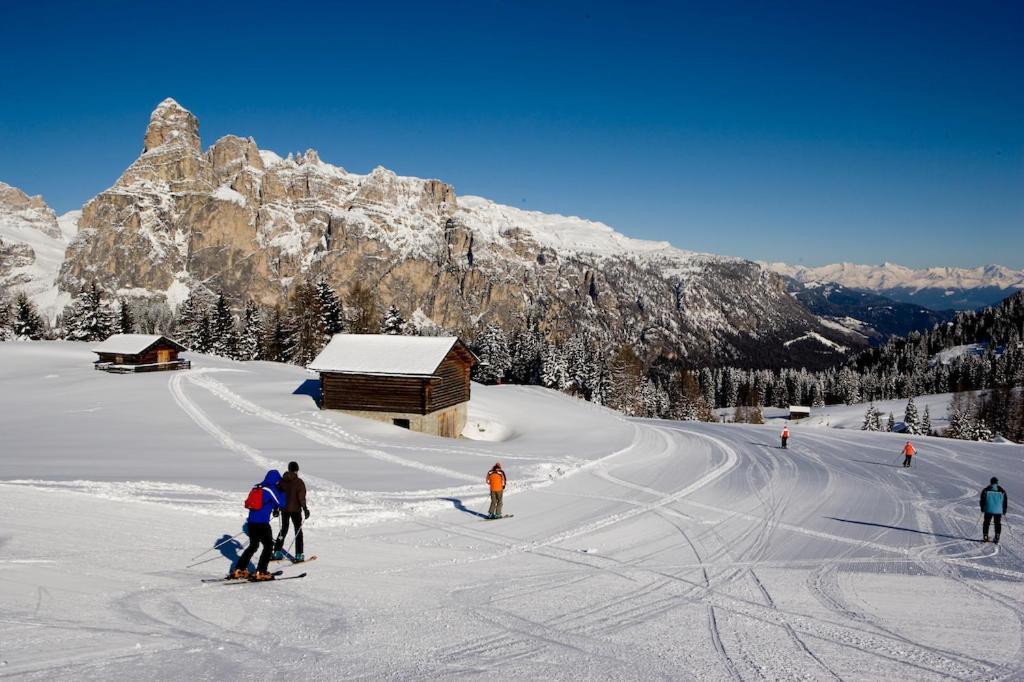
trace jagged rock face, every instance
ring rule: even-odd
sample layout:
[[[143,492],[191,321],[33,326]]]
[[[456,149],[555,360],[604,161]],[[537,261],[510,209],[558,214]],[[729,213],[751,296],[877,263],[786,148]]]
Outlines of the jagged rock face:
[[[108,290],[147,290],[176,302],[197,283],[227,293],[240,304],[249,298],[265,304],[284,303],[291,283],[310,274],[325,275],[342,294],[356,281],[373,287],[383,307],[394,303],[408,316],[416,309],[448,329],[466,333],[481,320],[498,320],[509,326],[530,317],[557,335],[583,329],[615,341],[636,343],[653,353],[669,353],[699,361],[744,362],[758,354],[782,361],[781,343],[812,330],[834,335],[783,291],[781,278],[748,261],[683,252],[668,245],[629,239],[596,222],[518,210],[475,197],[457,198],[452,187],[440,181],[401,177],[381,167],[361,176],[321,161],[314,150],[284,159],[257,148],[254,140],[227,135],[202,153],[196,118],[169,99],[152,114],[142,154],[111,188],[92,199],[83,209],[78,238],[71,245],[58,282],[66,291],[76,291],[93,276]],[[776,350],[754,353],[761,342]]]
[[[18,291],[25,291],[51,319],[57,311],[58,303],[54,284],[70,234],[74,232],[74,221],[78,214],[59,219],[41,196],[29,196],[17,188],[0,182],[0,295],[11,296]],[[62,220],[66,229],[62,230]]]

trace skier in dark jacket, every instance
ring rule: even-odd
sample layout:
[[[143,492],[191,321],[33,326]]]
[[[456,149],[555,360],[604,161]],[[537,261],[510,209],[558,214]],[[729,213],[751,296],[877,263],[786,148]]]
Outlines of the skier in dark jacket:
[[[984,515],[983,530],[983,540],[988,543],[990,525],[994,520],[994,543],[998,544],[1001,532],[1001,516],[1007,512],[1008,504],[1008,496],[1006,492],[998,483],[998,478],[992,476],[989,486],[982,490],[980,497],[980,508]]]
[[[282,493],[278,491],[277,485],[281,478],[280,472],[271,469],[266,474],[262,482],[253,487],[262,489],[262,503],[259,509],[250,509],[246,529],[250,541],[248,546],[240,557],[229,577],[238,579],[251,577],[256,580],[269,580],[274,578],[268,571],[269,562],[272,556],[273,536],[270,520],[271,516],[278,516],[282,503]],[[259,558],[255,576],[250,576],[247,567],[260,544],[262,551]]]
[[[295,526],[295,563],[305,561],[304,554],[304,540],[302,528],[302,521],[309,518],[310,514],[306,502],[306,490],[304,482],[298,475],[299,469],[297,462],[291,461],[288,466],[288,470],[284,475],[278,485],[279,490],[285,495],[285,502],[283,507],[282,524],[274,548],[274,560],[280,560],[284,558],[283,547],[290,523]]]

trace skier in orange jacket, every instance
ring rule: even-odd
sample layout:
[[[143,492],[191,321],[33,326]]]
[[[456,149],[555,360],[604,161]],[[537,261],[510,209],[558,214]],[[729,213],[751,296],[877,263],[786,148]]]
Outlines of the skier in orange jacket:
[[[486,482],[488,483],[490,492],[490,505],[488,517],[492,519],[502,518],[502,502],[503,492],[506,486],[506,476],[499,463],[495,463],[486,476]]]
[[[903,467],[908,468],[911,466],[912,457],[917,453],[910,441],[907,441],[903,448],[902,453],[905,458],[903,463]]]

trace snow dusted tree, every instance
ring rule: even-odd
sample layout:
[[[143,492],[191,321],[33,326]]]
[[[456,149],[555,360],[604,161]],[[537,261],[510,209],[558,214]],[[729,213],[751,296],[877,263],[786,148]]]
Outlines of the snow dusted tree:
[[[894,432],[896,422],[895,421],[894,415],[891,411],[887,421],[885,430],[888,432]]]
[[[910,435],[916,435],[920,433],[919,415],[912,396],[908,400],[905,410],[904,420],[905,430],[904,432]]]
[[[220,293],[217,298],[211,323],[211,350],[216,355],[234,359],[238,357],[238,335],[236,327],[236,320],[224,295]]]
[[[130,334],[135,333],[136,329],[135,317],[131,305],[127,299],[121,298],[119,304],[118,316],[116,328],[119,333],[126,334]]]
[[[543,347],[541,351],[541,364],[540,379],[543,386],[563,391],[569,384],[565,355],[561,347],[554,343],[549,341]]]
[[[607,353],[602,349],[598,349],[594,354],[590,369],[590,375],[587,380],[590,388],[590,400],[600,405],[607,405],[612,391],[612,377]]]
[[[564,355],[568,390],[575,395],[587,397],[590,392],[589,381],[591,373],[590,366],[590,353],[585,340],[581,335],[575,334],[568,339],[563,349]]]
[[[46,334],[46,325],[39,313],[34,303],[30,300],[25,292],[19,292],[15,298],[12,328],[14,338],[21,340],[39,340]]]
[[[716,390],[714,376],[709,368],[705,367],[700,370],[699,377],[699,381],[700,391],[706,404],[712,409],[716,406]]]
[[[634,404],[639,394],[643,378],[643,364],[633,349],[627,345],[621,345],[611,362],[611,390],[608,405],[627,414],[636,414],[636,408]]]
[[[398,308],[393,303],[386,311],[381,324],[380,333],[388,335],[401,335],[405,333],[406,322]]]
[[[64,321],[66,329],[66,339],[78,341],[102,341],[110,336],[114,327],[113,315],[108,305],[103,299],[103,291],[94,280],[79,295],[65,311],[64,316]]]
[[[860,397],[859,380],[856,374],[848,367],[844,367],[840,372],[837,381],[837,387],[838,397],[840,401],[846,404],[853,404],[860,401]]]
[[[263,359],[278,362],[288,362],[290,349],[288,344],[292,334],[289,328],[287,315],[283,312],[280,306],[275,306],[265,327],[266,331],[263,344]]]
[[[538,330],[534,327],[514,330],[510,343],[510,363],[509,378],[512,383],[525,384],[536,384],[540,382],[541,364],[541,354],[544,343]]]
[[[867,409],[861,429],[867,431],[881,431],[882,429],[880,414],[872,402]]]
[[[176,333],[178,340],[191,350],[201,353],[208,353],[212,348],[212,332],[211,328],[212,306],[212,295],[206,288],[198,287],[191,291],[185,301],[179,306],[176,327]]]
[[[131,304],[133,318],[138,333],[147,334],[160,334],[171,335],[175,328],[174,313],[164,300],[140,299]]]
[[[503,382],[512,364],[507,335],[499,325],[489,322],[478,335],[473,346],[476,354],[480,361],[474,368],[475,377],[477,381],[490,384]]]
[[[262,349],[265,332],[262,313],[256,303],[250,299],[245,306],[242,330],[239,340],[237,357],[241,360],[253,360],[262,359],[263,354]]]
[[[813,407],[818,408],[825,407],[825,393],[823,384],[820,380],[813,383],[812,388],[812,395],[811,402]]]
[[[334,289],[329,284],[323,276],[317,280],[315,287],[315,297],[319,312],[319,323],[324,345],[335,335],[344,331],[344,316],[342,304]]]
[[[12,327],[12,307],[11,303],[6,296],[0,293],[0,341],[6,341],[12,339],[14,335]]]
[[[929,409],[928,405],[925,406],[922,419],[920,428],[920,432],[924,435],[931,435],[932,431]]]

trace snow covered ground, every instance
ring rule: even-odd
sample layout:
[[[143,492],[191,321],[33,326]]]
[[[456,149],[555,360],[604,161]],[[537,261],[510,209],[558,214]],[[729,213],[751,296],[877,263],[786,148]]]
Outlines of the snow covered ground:
[[[876,679],[1018,678],[1024,675],[1024,552],[1012,512],[1024,486],[1022,447],[922,439],[914,469],[896,467],[901,436],[795,427],[789,450],[777,449],[777,427],[629,420],[598,407],[537,388],[474,386],[469,431],[480,439],[444,440],[316,409],[306,371],[262,362],[243,364],[195,356],[192,372],[116,375],[94,372],[86,346],[68,343],[0,343],[0,492],[7,506],[0,529],[0,675],[29,679],[268,679],[296,675],[305,680],[482,677],[493,679]],[[279,467],[297,458],[311,493],[306,553],[319,555],[303,580],[255,585],[202,584],[199,579],[225,573],[239,546],[202,553],[242,528],[242,499],[268,466]],[[1014,497],[1002,545],[981,544],[976,493],[994,473]],[[498,459],[510,477],[506,520],[484,522],[484,473]]]

